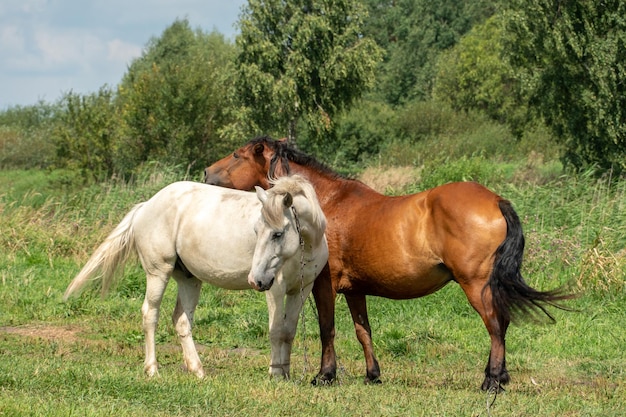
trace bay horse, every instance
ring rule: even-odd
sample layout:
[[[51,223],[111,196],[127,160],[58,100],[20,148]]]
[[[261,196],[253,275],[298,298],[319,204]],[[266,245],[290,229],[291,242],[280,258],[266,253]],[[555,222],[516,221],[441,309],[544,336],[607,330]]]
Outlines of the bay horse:
[[[312,157],[299,151],[285,141],[277,141],[267,137],[258,137],[205,169],[205,183],[245,190],[258,186],[271,187],[270,179],[295,172],[307,177],[314,187],[328,222],[326,233],[329,247],[329,264],[315,282],[313,292],[318,312],[322,352],[320,369],[312,384],[331,383],[336,377],[335,333],[334,318],[336,293],[343,293],[349,307],[358,339],[363,348],[366,364],[365,383],[380,381],[380,368],[374,353],[366,303],[366,294],[394,299],[408,299],[426,296],[440,289],[451,281],[457,282],[465,293],[469,302],[482,319],[491,339],[491,348],[481,389],[501,389],[510,380],[505,361],[505,334],[511,320],[519,316],[536,316],[544,313],[554,321],[547,309],[549,305],[564,309],[558,302],[572,297],[560,289],[541,291],[531,288],[524,280],[520,271],[524,247],[524,238],[520,221],[510,202],[475,182],[460,182],[447,184],[415,194],[391,197],[379,193],[357,180],[344,178]]]
[[[142,309],[145,350],[144,372],[150,377],[158,373],[158,366],[155,351],[155,335],[161,301],[170,276],[177,282],[178,290],[177,300],[172,319],[182,346],[185,368],[201,379],[205,373],[192,338],[191,329],[203,282],[231,290],[255,289],[265,291],[269,314],[269,335],[271,346],[270,376],[289,378],[291,348],[296,331],[299,314],[316,278],[327,262],[328,248],[324,234],[326,221],[313,188],[303,177],[295,175],[280,178],[273,182],[274,187],[267,191],[259,187],[256,194],[198,183],[181,181],[168,185],[147,201],[136,205],[102,243],[68,287],[64,295],[66,300],[94,278],[102,278],[102,292],[106,293],[131,254],[136,252],[146,274],[147,286]]]

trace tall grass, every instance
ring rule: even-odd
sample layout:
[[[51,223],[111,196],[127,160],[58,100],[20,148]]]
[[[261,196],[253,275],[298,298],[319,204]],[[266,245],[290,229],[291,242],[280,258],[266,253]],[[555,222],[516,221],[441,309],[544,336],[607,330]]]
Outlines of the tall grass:
[[[626,339],[623,328],[626,305],[625,263],[626,231],[626,181],[585,175],[575,177],[541,173],[545,163],[534,169],[525,161],[492,160],[480,153],[455,160],[421,176],[433,175],[432,182],[452,180],[473,170],[497,192],[512,201],[523,222],[527,243],[523,271],[528,283],[545,290],[567,283],[581,296],[570,304],[577,312],[554,312],[558,323],[548,326],[512,325],[507,335],[508,367],[513,380],[507,392],[494,399],[478,390],[489,349],[489,338],[480,319],[458,286],[451,284],[436,293],[418,300],[394,301],[373,297],[367,299],[375,346],[384,377],[382,386],[365,386],[363,357],[343,297],[338,297],[336,346],[339,364],[338,381],[333,387],[313,388],[307,384],[317,369],[320,351],[315,313],[311,302],[305,305],[305,330],[299,326],[292,361],[292,382],[270,381],[267,376],[269,348],[264,295],[253,292],[232,292],[205,286],[195,319],[194,336],[209,376],[201,382],[181,370],[182,354],[169,317],[175,303],[176,285],[167,287],[157,334],[157,354],[161,365],[160,376],[149,380],[142,374],[143,344],[140,309],[146,282],[140,266],[129,264],[119,287],[103,300],[95,290],[67,302],[60,301],[64,289],[103,238],[135,203],[148,198],[165,184],[181,178],[159,167],[130,184],[118,181],[80,186],[53,172],[1,171],[0,179],[0,415],[173,416],[342,415],[487,415],[500,416],[623,415],[626,398],[626,360],[622,352]],[[406,188],[418,192],[424,185],[419,177]]]

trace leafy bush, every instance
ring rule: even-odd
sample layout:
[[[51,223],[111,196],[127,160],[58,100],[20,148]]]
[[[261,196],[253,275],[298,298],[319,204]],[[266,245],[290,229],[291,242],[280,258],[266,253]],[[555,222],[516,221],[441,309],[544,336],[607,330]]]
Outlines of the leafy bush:
[[[304,151],[317,155],[323,160],[340,170],[350,169],[354,170],[359,163],[378,154],[383,146],[396,138],[398,134],[397,130],[396,113],[386,104],[373,101],[363,101],[357,106],[342,115],[339,119],[333,136],[324,138],[318,138],[314,135],[310,135],[305,131],[297,142]]]
[[[46,168],[54,163],[54,147],[51,136],[51,132],[55,124],[59,111],[59,107],[42,102],[33,105],[12,107],[0,113],[0,168],[22,168],[26,169],[33,168]]]
[[[29,168],[45,168],[51,165],[54,160],[54,147],[48,134],[48,129],[21,129],[14,127],[0,126],[0,169]]]
[[[119,121],[116,115],[116,109],[114,101],[115,95],[109,87],[103,87],[96,93],[85,95],[80,95],[72,92],[66,93],[60,101],[60,105],[63,110],[60,114],[60,122],[53,133],[56,146],[57,164],[60,167],[79,170],[83,178],[101,180],[108,178],[115,172],[114,155],[118,135]]]
[[[420,189],[429,189],[446,183],[460,181],[475,181],[487,186],[503,181],[504,173],[501,166],[490,161],[481,155],[477,155],[468,157],[464,156],[456,160],[446,159],[438,161],[432,161],[425,164],[421,174],[421,182],[419,185]]]

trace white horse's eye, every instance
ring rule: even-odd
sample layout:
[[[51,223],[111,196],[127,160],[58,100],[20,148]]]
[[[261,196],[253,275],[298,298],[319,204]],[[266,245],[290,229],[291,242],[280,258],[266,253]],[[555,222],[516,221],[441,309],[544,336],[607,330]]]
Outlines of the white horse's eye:
[[[280,232],[274,232],[272,236],[273,241],[274,240],[278,240],[278,239],[282,238],[282,237],[284,233],[282,231]]]

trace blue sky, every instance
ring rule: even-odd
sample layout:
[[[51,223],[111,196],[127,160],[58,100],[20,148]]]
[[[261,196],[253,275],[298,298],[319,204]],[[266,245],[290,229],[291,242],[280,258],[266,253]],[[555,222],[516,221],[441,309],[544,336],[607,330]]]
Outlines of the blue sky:
[[[199,28],[207,32],[216,30],[234,41],[237,30],[234,25],[238,21],[242,5],[246,4],[246,0],[0,0],[0,111],[10,106],[35,104],[40,100],[54,102],[69,90],[82,94],[96,92],[104,85],[115,86],[120,82],[131,60],[141,55],[143,49],[151,37],[157,37],[178,18],[187,18],[192,28]]]

